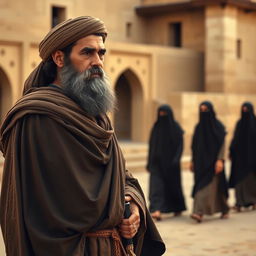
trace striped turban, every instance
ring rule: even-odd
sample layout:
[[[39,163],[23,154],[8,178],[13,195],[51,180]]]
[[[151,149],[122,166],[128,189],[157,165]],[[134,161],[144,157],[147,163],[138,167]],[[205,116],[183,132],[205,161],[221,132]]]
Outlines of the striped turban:
[[[34,69],[25,82],[23,94],[25,94],[32,87],[39,87],[47,84],[43,84],[44,79],[42,70],[45,62],[50,59],[52,54],[57,50],[60,50],[82,38],[94,34],[102,34],[104,42],[107,35],[107,33],[105,26],[103,22],[97,18],[92,17],[88,16],[82,16],[76,18],[67,20],[59,24],[50,31],[41,42],[39,45],[39,54],[42,59],[41,63]]]

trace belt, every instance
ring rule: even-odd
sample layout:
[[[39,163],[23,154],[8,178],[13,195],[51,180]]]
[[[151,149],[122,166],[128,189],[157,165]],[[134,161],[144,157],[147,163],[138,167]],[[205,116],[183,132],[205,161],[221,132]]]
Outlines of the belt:
[[[87,237],[94,237],[105,238],[109,238],[112,240],[113,248],[113,256],[127,256],[127,255],[122,244],[122,242],[119,234],[115,227],[114,229],[111,229],[101,230],[93,232],[89,232],[84,235]]]

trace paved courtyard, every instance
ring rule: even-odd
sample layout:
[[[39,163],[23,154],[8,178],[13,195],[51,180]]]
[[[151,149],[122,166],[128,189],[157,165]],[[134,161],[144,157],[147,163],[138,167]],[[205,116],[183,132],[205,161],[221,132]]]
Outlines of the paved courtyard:
[[[192,178],[192,174],[188,171],[183,171],[183,186],[188,210],[180,217],[175,217],[171,214],[164,215],[162,221],[156,223],[158,228],[167,247],[167,252],[163,255],[168,256],[239,256],[256,256],[256,211],[247,211],[240,213],[230,212],[230,218],[225,220],[219,218],[219,215],[205,218],[203,222],[199,224],[192,220],[189,216],[191,212],[192,201],[190,197],[191,189],[193,181]],[[148,174],[144,172],[136,173],[134,175],[140,182],[146,195],[148,190]],[[232,206],[234,202],[234,194],[231,189],[229,202]]]
[[[231,212],[230,218],[226,220],[219,219],[218,215],[212,217],[208,217],[200,224],[195,223],[189,216],[191,209],[192,202],[190,196],[192,184],[192,174],[188,171],[182,171],[184,192],[188,209],[181,217],[174,217],[170,214],[164,215],[162,221],[156,223],[164,241],[165,241],[167,248],[166,256],[238,256],[256,256],[256,211],[247,211],[240,213]],[[134,175],[139,180],[146,195],[148,190],[148,172],[135,172]],[[3,244],[1,239],[0,244],[0,256],[5,256]],[[231,191],[230,200],[230,206],[234,203],[233,191]]]

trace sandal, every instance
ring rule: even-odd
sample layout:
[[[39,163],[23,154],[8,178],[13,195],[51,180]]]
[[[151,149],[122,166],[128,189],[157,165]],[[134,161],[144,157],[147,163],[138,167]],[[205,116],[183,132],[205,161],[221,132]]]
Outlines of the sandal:
[[[151,216],[151,217],[157,221],[161,221],[162,220],[161,213],[160,211],[156,211],[152,213]]]
[[[237,212],[241,212],[241,206],[238,206],[236,205],[231,208]]]
[[[222,219],[228,219],[229,218],[229,214],[227,213],[222,213],[220,217]]]
[[[174,212],[174,217],[177,217],[182,215],[182,212]]]
[[[203,222],[202,221],[202,215],[199,215],[194,213],[190,215],[191,218],[195,220],[199,223]]]

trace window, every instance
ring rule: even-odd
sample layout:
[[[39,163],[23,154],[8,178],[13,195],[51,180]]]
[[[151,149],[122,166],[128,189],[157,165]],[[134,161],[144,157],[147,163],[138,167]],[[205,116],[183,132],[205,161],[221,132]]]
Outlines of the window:
[[[129,38],[131,37],[132,23],[128,22],[126,24],[126,37]]]
[[[182,47],[182,24],[179,22],[175,23],[170,23],[169,26],[169,45],[171,46],[178,47]]]
[[[236,49],[237,59],[241,59],[242,55],[242,43],[241,39],[237,39],[236,44]]]
[[[54,27],[58,24],[66,19],[66,8],[53,6],[52,9],[52,27]]]

